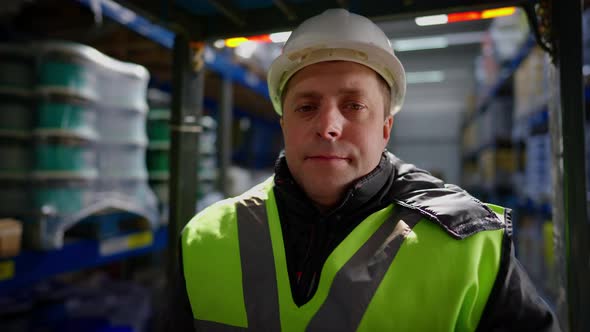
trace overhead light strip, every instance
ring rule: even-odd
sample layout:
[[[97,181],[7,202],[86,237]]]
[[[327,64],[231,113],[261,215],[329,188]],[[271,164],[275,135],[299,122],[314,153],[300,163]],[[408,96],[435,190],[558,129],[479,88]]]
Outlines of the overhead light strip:
[[[436,25],[459,22],[479,20],[512,15],[516,12],[516,7],[501,7],[503,8],[498,8],[481,11],[473,11],[453,13],[418,17],[415,20],[416,24],[420,26],[425,26]]]
[[[427,16],[417,17],[415,20],[416,24],[420,26],[426,26],[435,25],[446,24],[448,21],[448,16],[444,14],[440,14],[442,15],[437,15]]]
[[[244,37],[236,37],[230,38],[223,40],[219,40],[214,43],[217,48],[226,47],[233,48],[237,47],[242,44],[247,42],[268,43],[281,43],[286,42],[291,34],[291,31],[287,31],[285,32],[280,32],[276,33],[259,35]]]
[[[434,71],[408,72],[406,74],[406,78],[407,84],[414,84],[435,83],[439,83],[445,81],[445,75],[443,71],[436,70]]]
[[[392,40],[393,47],[395,51],[400,52],[421,50],[434,49],[446,48],[449,44],[448,39],[444,36],[436,36],[434,37],[418,38],[406,39]]]

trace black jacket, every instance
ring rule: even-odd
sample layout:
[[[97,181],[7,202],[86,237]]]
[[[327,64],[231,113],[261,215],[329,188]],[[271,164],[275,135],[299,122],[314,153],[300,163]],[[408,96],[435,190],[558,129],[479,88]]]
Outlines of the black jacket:
[[[441,226],[452,237],[460,239],[480,231],[504,227],[489,208],[456,186],[448,185],[424,171],[403,162],[390,153],[385,151],[377,168],[354,184],[349,190],[340,204],[329,212],[322,213],[314,206],[291,176],[284,157],[280,157],[275,168],[275,194],[281,222],[293,298],[297,305],[302,305],[312,298],[316,290],[320,271],[329,254],[361,221],[371,214],[393,203],[412,210]],[[499,273],[478,327],[478,331],[560,331],[556,318],[538,293],[514,255],[511,237],[511,227],[509,222],[503,244]],[[164,331],[189,331],[193,329],[193,320],[185,287],[184,277],[181,269],[177,281],[172,284],[167,304],[163,311]]]

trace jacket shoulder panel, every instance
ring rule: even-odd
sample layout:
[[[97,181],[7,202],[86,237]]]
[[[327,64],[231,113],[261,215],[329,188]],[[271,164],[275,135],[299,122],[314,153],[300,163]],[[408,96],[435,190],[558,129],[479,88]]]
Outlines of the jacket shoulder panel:
[[[458,239],[463,239],[481,231],[506,228],[507,224],[504,217],[493,212],[490,208],[473,197],[466,193],[450,192],[443,190],[430,190],[405,199],[396,200],[396,203],[419,213],[425,218],[438,224],[448,233],[452,236]]]
[[[495,213],[491,208],[474,197],[464,190],[457,186],[449,184],[445,184],[439,179],[411,164],[405,163],[390,153],[390,158],[396,170],[396,178],[394,182],[393,199],[395,203],[419,213],[424,217],[442,227],[448,234],[457,239],[463,239],[481,231],[501,229],[508,229],[510,211],[505,211],[503,218],[502,213]]]

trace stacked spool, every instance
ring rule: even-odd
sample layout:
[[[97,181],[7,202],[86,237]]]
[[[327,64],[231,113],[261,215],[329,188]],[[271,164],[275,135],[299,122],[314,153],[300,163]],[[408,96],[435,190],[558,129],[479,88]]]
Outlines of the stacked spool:
[[[149,142],[146,160],[149,176],[149,183],[157,198],[162,220],[167,221],[169,202],[169,163],[170,141],[170,111],[169,107],[170,101],[170,96],[157,90],[152,89],[148,96],[150,104],[150,110],[148,114],[147,126],[147,130]]]
[[[171,116],[170,109],[170,95],[159,90],[151,89],[149,94],[150,110],[148,116],[147,129],[149,140],[147,156],[147,163],[150,185],[158,198],[163,220],[167,218],[169,205],[170,153],[170,129],[169,124]],[[194,152],[200,154],[197,172],[199,181],[197,199],[201,199],[216,190],[218,173],[217,169],[216,130],[216,121],[211,116],[202,116],[201,121],[202,131],[199,138],[199,151]]]
[[[147,141],[145,133],[145,119],[147,111],[146,96],[148,73],[142,66],[117,61],[87,46],[63,42],[46,42],[27,45],[4,45],[0,47],[0,70],[7,74],[0,77],[0,154],[4,157],[0,161],[0,215],[25,219],[25,242],[35,248],[49,249],[61,247],[65,231],[89,216],[116,209],[138,214],[151,225],[156,223],[155,200],[147,184],[147,173],[144,160]]]

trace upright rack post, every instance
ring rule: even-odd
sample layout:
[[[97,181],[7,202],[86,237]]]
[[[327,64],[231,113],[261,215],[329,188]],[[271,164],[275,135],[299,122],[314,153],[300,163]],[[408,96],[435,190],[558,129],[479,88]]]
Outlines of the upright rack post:
[[[220,160],[219,181],[220,189],[224,196],[229,196],[229,190],[228,171],[231,164],[232,143],[233,103],[233,87],[231,79],[227,76],[222,77],[221,92],[221,101],[218,114],[219,114],[219,119],[218,134],[220,150]]]
[[[555,189],[563,194],[558,196],[554,209],[564,209],[554,213],[555,217],[563,219],[562,229],[564,242],[563,255],[565,262],[567,290],[568,321],[565,325],[572,331],[590,331],[590,316],[587,311],[590,304],[590,254],[589,231],[587,213],[585,154],[585,115],[582,70],[582,2],[578,0],[553,2],[552,13],[554,40],[556,49],[555,62],[558,70],[557,75],[559,90],[561,112],[553,112],[552,124],[553,128],[552,138],[556,157],[554,161],[556,183],[560,188]],[[553,135],[557,130],[561,130],[561,135]]]
[[[170,126],[171,132],[170,180],[169,243],[169,273],[174,273],[178,263],[178,256],[179,234],[183,227],[195,215],[197,197],[198,183],[199,139],[204,91],[204,74],[202,59],[191,49],[188,37],[182,33],[177,33],[174,44],[173,53],[173,82],[171,120]]]

